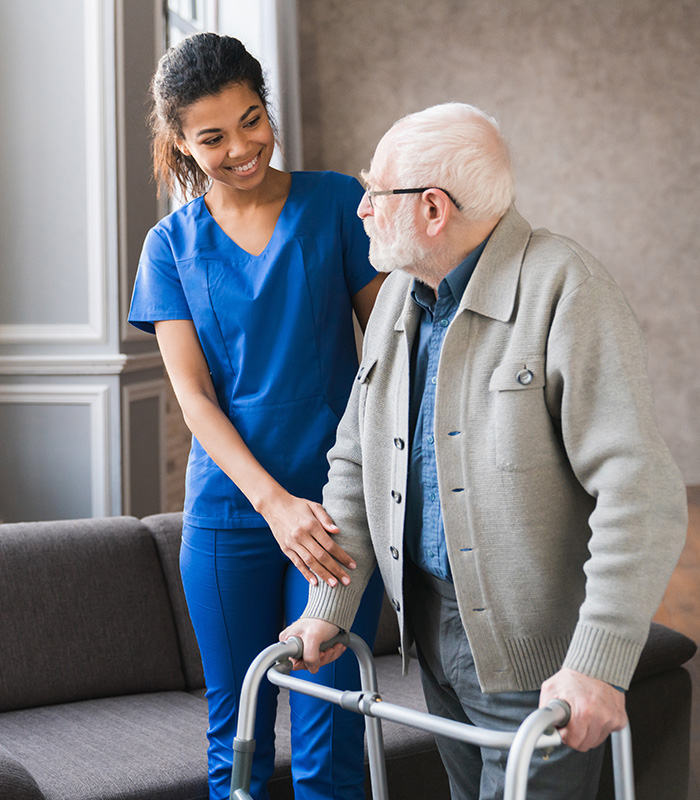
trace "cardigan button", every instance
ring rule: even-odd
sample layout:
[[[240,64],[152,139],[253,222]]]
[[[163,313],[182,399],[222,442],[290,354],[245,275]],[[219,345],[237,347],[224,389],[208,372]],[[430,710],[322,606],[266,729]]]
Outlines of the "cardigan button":
[[[396,612],[400,612],[400,604],[398,600],[394,598],[391,601],[391,603]]]
[[[391,492],[391,496],[397,504],[401,502],[402,497],[400,493],[396,490],[392,490]]]
[[[393,559],[398,560],[399,556],[399,552],[396,547],[392,546],[390,548],[390,552]]]
[[[529,385],[532,381],[534,376],[532,372],[528,369],[522,369],[516,374],[516,378],[517,382],[524,386]]]
[[[400,437],[396,437],[393,441],[395,447],[399,450],[403,450],[404,448],[404,441]]]

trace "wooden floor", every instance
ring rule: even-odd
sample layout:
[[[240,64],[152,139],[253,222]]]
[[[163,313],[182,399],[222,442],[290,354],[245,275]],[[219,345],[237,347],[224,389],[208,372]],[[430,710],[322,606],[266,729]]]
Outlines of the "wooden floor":
[[[700,487],[688,488],[689,525],[687,542],[676,569],[673,574],[667,590],[656,617],[657,621],[682,632],[700,644]],[[691,675],[693,683],[693,700],[691,728],[691,770],[688,800],[700,800],[700,652],[686,665]]]

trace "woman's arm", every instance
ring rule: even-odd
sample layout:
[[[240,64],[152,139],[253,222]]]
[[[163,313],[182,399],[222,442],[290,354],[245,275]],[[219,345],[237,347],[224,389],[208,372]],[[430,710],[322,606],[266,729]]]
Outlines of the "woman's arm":
[[[378,293],[384,280],[389,276],[385,273],[379,273],[366,286],[354,295],[351,300],[353,308],[362,331],[364,332],[376,299]]]
[[[238,487],[267,522],[282,550],[310,583],[316,584],[314,572],[331,586],[338,582],[349,583],[349,578],[341,564],[352,570],[355,566],[351,557],[334,542],[329,533],[337,533],[338,529],[320,504],[291,495],[260,465],[218,403],[206,360],[192,322],[188,320],[169,320],[155,323],[156,334],[161,353],[187,426],[208,454]]]

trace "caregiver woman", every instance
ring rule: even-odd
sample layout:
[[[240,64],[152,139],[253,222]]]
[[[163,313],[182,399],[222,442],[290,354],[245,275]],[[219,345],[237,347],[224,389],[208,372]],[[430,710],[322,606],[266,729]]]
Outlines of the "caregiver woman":
[[[357,368],[352,310],[364,329],[381,282],[368,261],[368,241],[356,212],[363,191],[356,179],[330,172],[281,172],[269,166],[275,145],[261,66],[236,39],[208,33],[191,36],[165,52],[152,83],[154,175],[170,190],[196,198],[159,222],[146,236],[128,319],[137,327],[154,333],[193,441],[187,469],[181,564],[182,579],[203,662],[209,708],[209,782],[211,799],[228,798],[239,689],[247,668],[257,653],[276,640],[285,620],[297,619],[307,602],[307,581],[347,582],[354,563],[332,539],[337,529],[319,503],[328,468],[326,459]],[[363,798],[363,717],[293,692],[291,703],[293,774],[296,798]],[[265,681],[258,710],[252,795],[264,800],[274,763],[274,727],[277,689]],[[372,644],[381,602],[381,582],[377,575],[355,630]],[[340,688],[359,687],[356,664],[348,653],[344,662],[313,678]]]

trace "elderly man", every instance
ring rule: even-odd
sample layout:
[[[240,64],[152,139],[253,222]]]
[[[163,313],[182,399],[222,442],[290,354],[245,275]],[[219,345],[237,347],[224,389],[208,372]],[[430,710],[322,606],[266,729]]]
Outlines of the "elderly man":
[[[349,586],[312,585],[307,610],[280,636],[301,635],[305,644],[304,665],[313,671],[338,654],[339,646],[319,656],[318,643],[349,627],[376,558],[399,622],[404,655],[415,640],[427,704],[430,712],[477,725],[514,729],[531,710],[557,696],[571,703],[572,718],[561,734],[565,744],[547,761],[533,760],[530,782],[534,797],[570,799],[595,797],[604,737],[626,724],[625,694],[657,607],[684,540],[687,510],[683,483],[655,424],[641,335],[629,306],[604,268],[576,243],[545,230],[533,230],[513,207],[514,190],[509,153],[494,120],[473,106],[453,103],[434,107],[399,120],[380,141],[365,181],[367,190],[358,211],[371,238],[370,257],[375,267],[389,273],[367,329],[361,366],[332,451],[323,504],[341,530],[336,539],[358,562]],[[504,755],[449,740],[438,741],[454,798],[496,798],[502,794]]]

